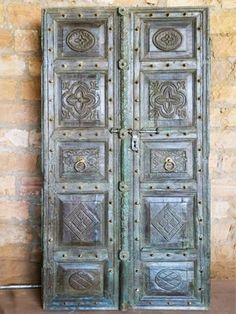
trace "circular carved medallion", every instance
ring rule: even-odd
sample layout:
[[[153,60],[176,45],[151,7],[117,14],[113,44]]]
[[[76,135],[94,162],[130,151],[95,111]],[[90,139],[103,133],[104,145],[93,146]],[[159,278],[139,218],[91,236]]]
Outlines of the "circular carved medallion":
[[[163,28],[159,30],[153,35],[153,44],[159,49],[163,51],[170,51],[175,50],[181,45],[182,41],[182,36],[180,32],[175,29],[171,28]]]
[[[165,290],[173,290],[177,288],[182,282],[182,278],[181,278],[180,274],[173,270],[169,269],[165,269],[160,271],[156,274],[155,281],[159,287]]]
[[[67,45],[73,50],[79,52],[84,52],[90,49],[94,46],[95,42],[95,38],[93,34],[88,31],[84,29],[75,29],[68,34],[66,40]]]
[[[95,283],[95,279],[93,275],[93,274],[90,273],[85,271],[80,271],[75,273],[74,273],[70,276],[69,281],[70,286],[74,289],[77,290],[87,290],[91,288]]]

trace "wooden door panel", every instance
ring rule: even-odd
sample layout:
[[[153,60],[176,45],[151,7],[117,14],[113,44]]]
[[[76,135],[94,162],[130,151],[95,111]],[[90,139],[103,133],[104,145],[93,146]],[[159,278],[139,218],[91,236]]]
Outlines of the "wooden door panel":
[[[142,116],[141,124],[141,128],[145,129],[149,128],[164,127],[195,126],[196,121],[195,117],[196,113],[194,112],[196,108],[192,106],[195,93],[194,83],[195,79],[195,74],[192,70],[184,71],[176,69],[175,71],[167,70],[163,69],[159,71],[152,71],[148,70],[140,72],[141,78],[141,89],[140,112]]]
[[[117,48],[114,38],[117,26],[115,9],[108,10],[82,9],[47,9],[44,15],[44,121],[44,174],[45,178],[44,193],[44,265],[43,269],[44,293],[44,307],[51,310],[100,309],[118,309],[119,264],[117,252],[119,248],[118,218],[119,200],[118,185],[119,161],[119,140],[109,129],[119,127],[119,107],[116,87],[117,73],[115,56]]]
[[[44,174],[43,219],[44,262],[43,267],[44,305],[45,309],[56,310],[161,309],[206,309],[209,302],[209,258],[208,123],[208,64],[209,60],[208,35],[208,10],[203,8],[181,9],[159,9],[151,8],[68,8],[46,9],[44,13],[43,32],[44,65],[42,83],[44,108],[43,121],[43,170]]]
[[[133,249],[134,253],[134,308],[165,308],[173,309],[196,308],[206,308],[209,300],[209,286],[205,278],[209,274],[208,237],[207,207],[208,197],[206,186],[207,178],[207,170],[206,161],[208,157],[206,116],[207,112],[206,94],[207,78],[205,70],[207,55],[203,41],[207,31],[206,18],[207,11],[194,9],[187,12],[181,8],[171,10],[133,9],[131,16],[134,28],[132,34],[134,51],[133,56],[133,95],[134,127],[136,134],[139,133],[139,148],[133,156],[133,165],[134,179],[133,183],[134,231]]]

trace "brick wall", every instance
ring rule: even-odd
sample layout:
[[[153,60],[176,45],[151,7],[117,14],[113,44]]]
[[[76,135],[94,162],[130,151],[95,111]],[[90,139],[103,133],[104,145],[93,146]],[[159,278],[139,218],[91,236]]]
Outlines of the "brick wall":
[[[40,1],[20,0],[16,1],[0,0],[0,6],[0,253],[0,284],[15,283],[37,283],[40,279],[40,191],[42,183],[40,172],[40,68],[41,64],[40,43],[40,31],[41,7],[66,6],[112,5],[116,6],[131,5],[143,6],[148,5],[168,6],[207,5],[211,7],[212,68],[211,133],[211,157],[210,164],[212,183],[212,278],[232,278],[236,276],[236,264],[235,257],[236,245],[235,241],[236,235],[236,192],[236,81],[236,0],[202,0],[197,1],[175,0],[85,0],[77,1],[73,0],[61,1],[46,0]]]

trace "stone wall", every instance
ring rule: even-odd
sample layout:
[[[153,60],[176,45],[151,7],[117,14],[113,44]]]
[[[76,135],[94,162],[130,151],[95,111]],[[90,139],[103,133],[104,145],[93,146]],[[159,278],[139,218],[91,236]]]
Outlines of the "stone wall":
[[[235,241],[236,235],[236,89],[236,0],[202,0],[197,1],[175,0],[72,0],[62,1],[44,0],[40,1],[20,0],[16,1],[0,0],[0,7],[0,181],[0,284],[17,283],[38,283],[40,279],[40,264],[41,260],[40,243],[40,191],[42,183],[40,172],[40,68],[41,64],[40,37],[41,7],[88,6],[106,5],[121,6],[127,5],[134,6],[199,6],[206,5],[211,7],[212,70],[212,80],[210,112],[211,128],[211,150],[210,165],[212,192],[212,278],[231,278],[236,277],[236,264],[235,257],[236,245]]]

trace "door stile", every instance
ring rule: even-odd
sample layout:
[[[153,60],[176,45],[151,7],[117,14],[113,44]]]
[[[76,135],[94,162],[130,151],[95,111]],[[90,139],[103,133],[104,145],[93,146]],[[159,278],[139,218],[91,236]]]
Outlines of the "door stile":
[[[129,11],[124,8],[118,8],[120,31],[120,53],[118,65],[120,76],[120,120],[121,118],[119,136],[121,140],[120,168],[121,168],[119,189],[120,193],[120,250],[119,254],[120,264],[120,309],[123,310],[130,308],[130,296],[132,289],[130,282],[131,278],[130,272],[132,268],[131,267],[132,256],[130,242],[130,238],[132,234],[132,228],[130,222],[131,213],[130,206],[130,200],[132,193],[131,185],[132,179],[130,174],[131,168],[130,136],[128,131],[132,126],[132,106],[130,106],[130,53],[129,49],[130,45],[129,26]]]

